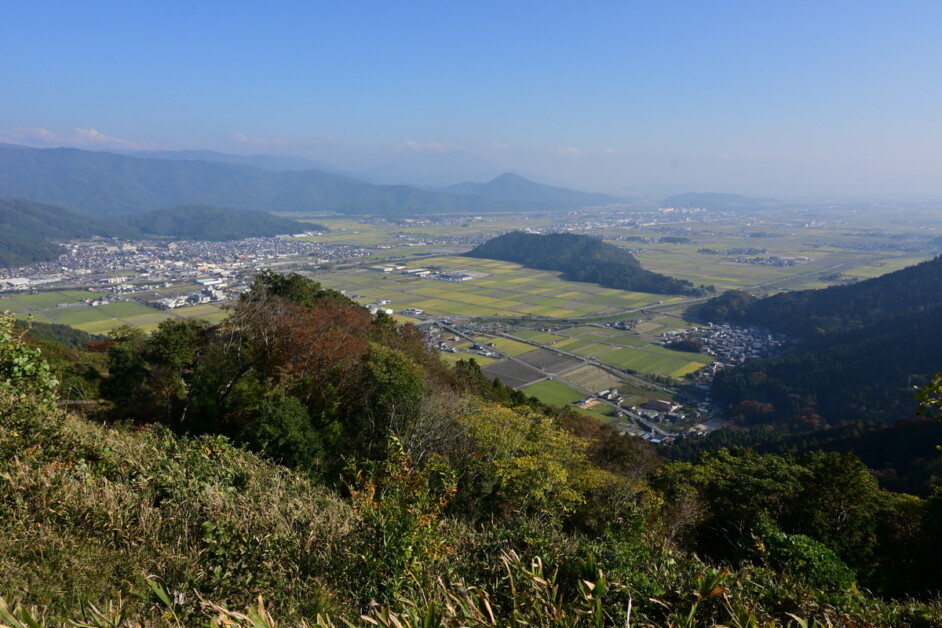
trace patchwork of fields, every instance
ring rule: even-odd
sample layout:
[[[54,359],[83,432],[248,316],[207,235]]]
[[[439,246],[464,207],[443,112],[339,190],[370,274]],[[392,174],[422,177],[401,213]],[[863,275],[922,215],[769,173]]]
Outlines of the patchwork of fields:
[[[660,302],[680,301],[680,297],[671,297],[603,288],[593,284],[563,281],[553,272],[530,269],[512,263],[455,256],[425,258],[419,262],[410,262],[409,268],[435,267],[451,271],[465,270],[486,273],[486,277],[460,283],[410,277],[397,273],[382,273],[361,269],[334,272],[317,278],[324,286],[344,291],[349,296],[357,295],[361,303],[383,300],[390,301],[389,307],[397,311],[408,308],[420,309],[431,315],[446,316],[481,316],[522,317],[529,315],[552,318],[565,318],[610,315]]]
[[[122,301],[96,306],[81,303],[85,299],[92,299],[103,296],[99,293],[75,290],[50,292],[28,295],[17,295],[0,299],[0,311],[8,310],[22,318],[32,315],[33,321],[64,324],[94,334],[104,334],[123,325],[138,327],[147,332],[154,331],[162,320],[197,317],[212,322],[221,321],[225,314],[218,305],[207,304],[167,311],[160,310],[132,301]]]
[[[433,316],[505,319],[503,329],[519,339],[477,333],[474,341],[484,349],[473,350],[471,341],[454,342],[454,351],[441,354],[446,363],[474,357],[487,374],[552,404],[568,404],[590,392],[616,387],[633,403],[641,403],[653,395],[668,396],[586,362],[590,360],[646,377],[682,378],[713,361],[709,355],[678,352],[659,345],[664,332],[690,325],[681,317],[686,304],[682,298],[609,289],[592,284],[562,281],[556,272],[538,270],[507,262],[441,254],[462,246],[434,243],[438,237],[456,238],[485,231],[502,232],[519,227],[519,216],[506,215],[479,222],[408,225],[369,224],[346,218],[319,218],[332,232],[308,238],[321,242],[356,246],[368,250],[356,267],[318,272],[316,279],[326,287],[342,290],[363,305],[384,300],[398,322],[418,322],[400,312],[415,308]],[[890,251],[862,250],[828,244],[836,231],[764,222],[760,230],[774,233],[775,237],[751,237],[741,225],[684,223],[693,236],[688,243],[657,241],[661,234],[643,229],[613,227],[586,231],[633,250],[646,269],[721,289],[759,287],[766,291],[824,286],[835,277],[863,279],[891,272],[921,260],[921,256]],[[216,323],[226,315],[216,304],[163,311],[135,302],[123,301],[93,307],[82,302],[102,295],[77,289],[28,295],[14,295],[0,299],[0,308],[40,321],[61,323],[92,333],[104,333],[126,324],[151,332],[165,319],[197,317]],[[398,260],[409,268],[473,272],[478,278],[460,283],[366,270],[363,266],[390,258]],[[795,267],[737,263],[720,251],[736,246],[768,251],[764,254],[809,258]],[[634,321],[632,332],[592,323],[574,324],[573,319]],[[538,218],[528,221],[531,227],[547,226],[551,222]],[[491,350],[514,359],[499,359],[480,354]],[[605,416],[607,407],[587,409],[590,414]]]

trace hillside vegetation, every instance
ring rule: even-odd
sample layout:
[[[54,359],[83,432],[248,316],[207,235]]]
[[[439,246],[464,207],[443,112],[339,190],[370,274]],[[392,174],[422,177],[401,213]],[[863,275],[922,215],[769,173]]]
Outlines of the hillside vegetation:
[[[604,287],[660,294],[693,294],[698,292],[690,282],[673,278],[642,269],[637,259],[628,251],[590,236],[564,233],[543,235],[516,231],[496,237],[478,246],[466,255],[473,257],[486,258],[518,263],[532,268],[561,271],[564,279],[598,284]]]
[[[779,332],[807,338],[812,336],[858,328],[897,316],[922,312],[942,305],[942,256],[886,275],[853,284],[781,293],[764,299],[756,299],[741,291],[730,291],[712,299],[701,307],[699,317],[718,323],[757,324]]]
[[[138,233],[132,228],[117,222],[101,222],[71,213],[61,208],[23,200],[0,199],[0,267],[17,266],[56,259],[61,251],[51,240],[97,236],[112,237],[129,237]]]
[[[937,424],[913,420],[914,390],[929,384],[942,367],[942,258],[937,258],[899,271],[851,285],[781,294],[759,300],[743,292],[730,291],[706,303],[696,314],[711,321],[761,326],[798,335],[797,347],[778,357],[749,363],[719,372],[714,381],[714,396],[726,405],[732,420],[749,430],[715,432],[704,439],[682,443],[671,451],[671,456],[695,461],[703,454],[731,446],[748,446],[762,451],[802,453],[817,450],[858,453],[885,486],[929,496],[940,483],[942,471],[935,449]]]
[[[262,273],[222,324],[167,320],[150,337],[128,328],[77,351],[87,363],[85,392],[97,399],[87,419],[62,411],[60,379],[73,360],[49,351],[50,365],[9,316],[0,317],[0,600],[0,621],[10,624],[122,625],[130,622],[233,625],[344,625],[364,615],[370,625],[439,626],[767,625],[805,619],[831,625],[932,625],[942,621],[937,557],[942,545],[942,497],[921,498],[883,491],[853,455],[815,453],[798,458],[726,450],[694,463],[662,463],[646,444],[565,409],[552,408],[486,379],[472,360],[447,369],[413,326],[400,326],[301,276]],[[937,385],[926,389],[925,412],[939,406]]]
[[[127,223],[145,234],[200,240],[209,240],[220,241],[298,233],[305,230],[325,230],[321,225],[300,222],[257,211],[239,210],[197,205],[189,205],[154,211],[127,219]]]
[[[759,361],[719,373],[713,384],[717,397],[728,404],[745,424],[787,421],[797,429],[809,429],[856,420],[894,421],[912,415],[912,387],[923,385],[942,368],[942,301],[942,258],[936,258],[899,271],[850,285],[785,293],[759,300],[743,292],[728,292],[707,302],[698,312],[701,317],[718,322],[728,321],[743,325],[758,325],[797,336],[803,340],[795,350],[773,359]]]

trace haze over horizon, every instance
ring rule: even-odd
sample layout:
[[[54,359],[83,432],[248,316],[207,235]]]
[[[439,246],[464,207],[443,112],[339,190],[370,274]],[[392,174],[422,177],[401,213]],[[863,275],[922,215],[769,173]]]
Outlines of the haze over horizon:
[[[359,4],[246,7],[220,3],[140,5],[92,2],[53,7],[22,2],[7,8],[0,32],[5,97],[0,102],[0,143],[126,151],[205,149],[229,153],[298,155],[383,181],[441,185],[513,171],[562,186],[613,193],[717,191],[763,196],[921,199],[942,200],[942,128],[937,118],[942,99],[942,45],[936,32],[942,13],[939,3],[807,2],[778,5],[724,2],[598,3],[588,8],[573,3]]]

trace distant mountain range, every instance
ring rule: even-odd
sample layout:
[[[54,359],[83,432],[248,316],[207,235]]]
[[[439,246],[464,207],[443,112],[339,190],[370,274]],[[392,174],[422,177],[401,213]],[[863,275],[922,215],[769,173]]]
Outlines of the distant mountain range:
[[[615,198],[538,184],[513,175],[506,175],[486,184],[459,184],[458,189],[431,190],[405,185],[374,185],[351,177],[317,170],[279,170],[201,159],[215,154],[199,152],[191,154],[198,159],[184,159],[177,153],[174,159],[143,158],[111,153],[62,148],[40,149],[0,144],[0,197],[17,198],[55,205],[97,218],[135,215],[153,210],[192,204],[262,211],[297,212],[334,212],[350,214],[401,215],[437,213],[484,213],[574,209],[583,205],[610,202]]]
[[[486,183],[462,183],[442,188],[443,190],[451,193],[492,199],[525,203],[569,204],[574,207],[596,205],[603,205],[620,202],[625,199],[598,193],[589,193],[536,183],[518,175],[506,173]]]
[[[177,161],[202,161],[235,164],[243,165],[268,170],[291,170],[300,171],[313,169],[356,177],[357,176],[333,167],[327,163],[302,157],[290,155],[268,154],[239,155],[207,150],[181,150],[175,151],[110,151],[131,157],[145,159],[159,159]]]

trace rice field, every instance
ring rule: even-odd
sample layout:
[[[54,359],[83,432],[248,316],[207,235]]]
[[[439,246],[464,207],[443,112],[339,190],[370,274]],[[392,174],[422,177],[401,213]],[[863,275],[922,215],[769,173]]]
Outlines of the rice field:
[[[485,366],[482,370],[485,375],[491,379],[499,379],[504,384],[513,388],[520,388],[545,378],[539,370],[525,364],[509,360],[501,360]]]
[[[104,296],[100,293],[75,290],[67,290],[25,295],[17,295],[0,299],[0,311],[9,310],[23,319],[31,315],[34,321],[63,324],[94,334],[105,334],[121,326],[128,325],[139,328],[146,332],[154,331],[163,320],[195,317],[214,323],[223,320],[227,314],[218,304],[206,304],[163,311],[135,301],[118,301],[94,307],[81,301]]]
[[[527,353],[534,350],[534,346],[524,343],[506,338],[496,336],[478,335],[479,341],[491,347],[500,352],[513,357]]]
[[[473,359],[482,367],[495,363],[497,360],[493,358],[461,351],[458,351],[454,353],[448,352],[444,352],[440,354],[441,358],[447,363],[452,364],[456,363],[461,360],[466,360]]]
[[[521,330],[513,332],[512,335],[543,344],[551,344],[565,339],[565,336],[561,336],[556,334],[544,332],[536,330]]]
[[[517,264],[457,256],[439,256],[409,262],[409,268],[434,266],[449,270],[460,270],[481,273],[486,276],[465,282],[455,283],[359,269],[332,272],[316,277],[326,287],[342,290],[348,295],[357,295],[363,304],[388,299],[392,308],[397,311],[412,308],[420,309],[431,315],[469,317],[511,317],[572,318],[616,314],[662,301],[664,296],[607,289],[591,284],[560,280],[556,273],[525,268]]]
[[[624,385],[624,380],[596,366],[590,365],[584,365],[565,374],[565,381],[584,389],[594,393],[614,387],[621,389]]]
[[[545,380],[522,388],[521,391],[530,396],[536,397],[544,403],[556,406],[564,406],[569,405],[576,401],[583,399],[585,395],[576,390],[557,381]]]

